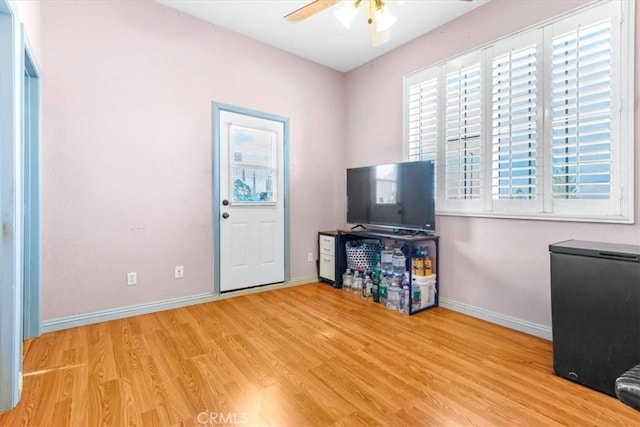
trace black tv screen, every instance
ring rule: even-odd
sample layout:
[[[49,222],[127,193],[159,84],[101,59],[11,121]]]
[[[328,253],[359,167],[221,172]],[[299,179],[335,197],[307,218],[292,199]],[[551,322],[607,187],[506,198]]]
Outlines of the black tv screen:
[[[355,168],[347,169],[347,222],[353,224],[368,225],[409,230],[435,231],[434,166],[434,161],[417,161]]]

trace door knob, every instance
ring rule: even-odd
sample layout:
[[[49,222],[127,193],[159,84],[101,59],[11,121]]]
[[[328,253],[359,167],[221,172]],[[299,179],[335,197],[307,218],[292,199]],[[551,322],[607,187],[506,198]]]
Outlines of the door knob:
[[[224,206],[228,206],[229,205],[229,201],[226,199],[225,198],[222,202],[222,203]]]
[[[222,214],[222,217],[226,219],[227,218],[229,217],[229,213],[225,212]]]

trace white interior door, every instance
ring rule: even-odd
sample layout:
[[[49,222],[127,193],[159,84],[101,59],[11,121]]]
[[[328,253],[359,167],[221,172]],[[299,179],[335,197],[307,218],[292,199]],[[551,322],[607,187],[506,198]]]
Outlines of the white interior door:
[[[220,239],[219,246],[220,292],[285,281],[285,225],[284,196],[284,122],[221,109],[218,123],[219,139],[219,201],[218,215]]]

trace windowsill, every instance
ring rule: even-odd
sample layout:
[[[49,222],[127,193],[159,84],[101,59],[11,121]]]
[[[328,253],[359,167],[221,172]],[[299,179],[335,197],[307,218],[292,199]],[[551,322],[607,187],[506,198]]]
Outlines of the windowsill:
[[[621,216],[602,217],[575,216],[552,214],[533,214],[515,213],[493,212],[471,212],[449,211],[440,211],[436,210],[436,215],[445,216],[475,217],[482,218],[509,219],[548,221],[581,222],[596,223],[623,224],[634,224],[634,219]]]

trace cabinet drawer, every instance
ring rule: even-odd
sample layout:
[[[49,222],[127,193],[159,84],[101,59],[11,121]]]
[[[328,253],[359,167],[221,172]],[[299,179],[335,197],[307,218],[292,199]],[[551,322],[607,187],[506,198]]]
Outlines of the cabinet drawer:
[[[323,235],[319,235],[319,256],[325,255],[329,255],[334,256],[335,254],[334,250],[335,246],[335,238],[331,236]]]
[[[331,281],[335,281],[335,257],[327,255],[320,254],[319,267],[320,276]]]

